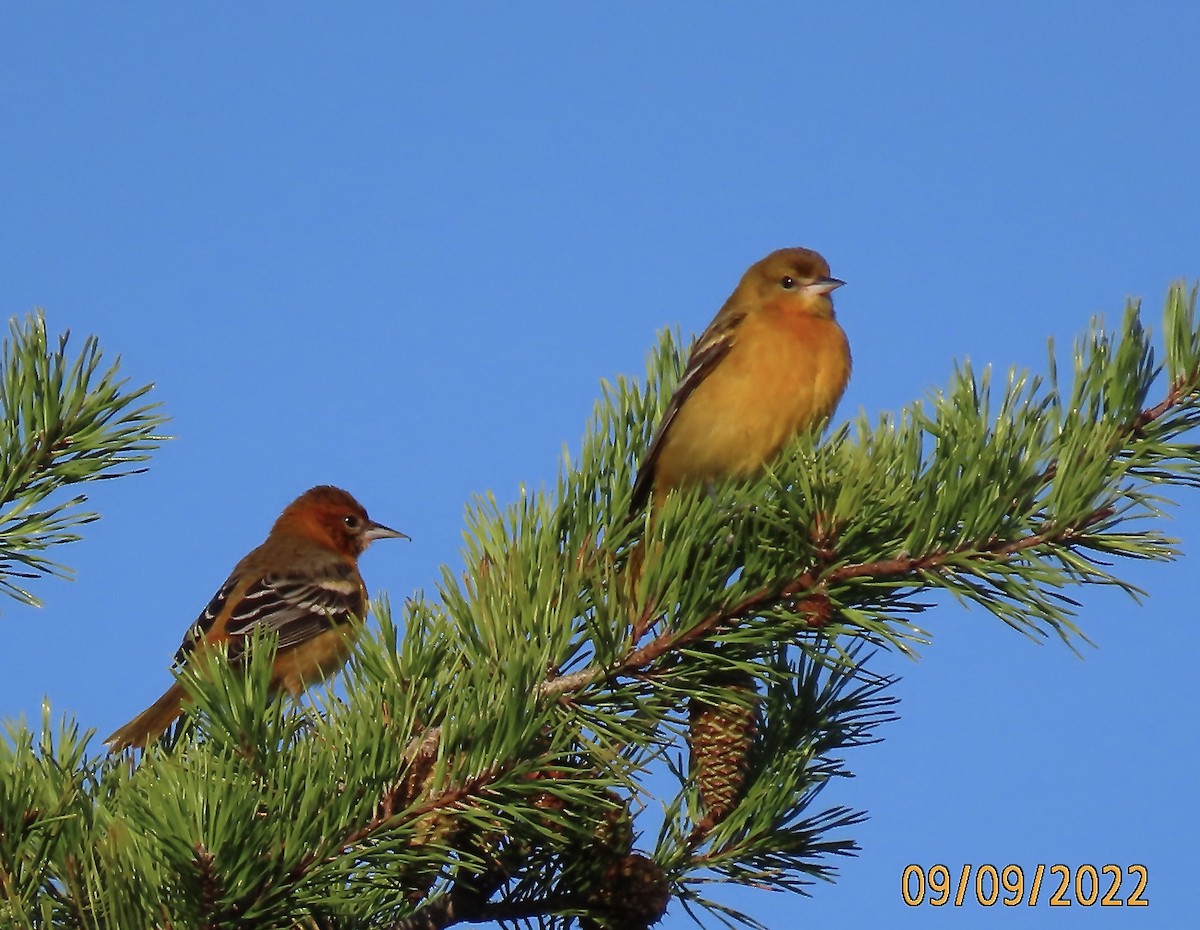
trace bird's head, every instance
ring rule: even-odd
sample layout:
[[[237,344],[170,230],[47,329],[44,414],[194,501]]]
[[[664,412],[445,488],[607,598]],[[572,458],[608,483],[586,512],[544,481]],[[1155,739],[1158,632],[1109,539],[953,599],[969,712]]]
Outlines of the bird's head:
[[[311,488],[287,506],[278,519],[275,527],[300,532],[327,544],[337,551],[355,559],[376,539],[391,538],[409,538],[406,534],[372,521],[363,506],[348,492],[328,485]]]
[[[738,288],[741,299],[754,301],[765,307],[773,307],[788,312],[797,312],[827,318],[834,316],[831,292],[845,283],[831,276],[829,265],[819,253],[808,249],[796,247],[777,250],[755,264],[746,272]]]

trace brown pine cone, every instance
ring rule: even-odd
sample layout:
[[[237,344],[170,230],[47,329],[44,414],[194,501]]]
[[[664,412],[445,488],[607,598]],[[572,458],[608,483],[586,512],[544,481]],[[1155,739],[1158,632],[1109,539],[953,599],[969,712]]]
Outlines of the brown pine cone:
[[[646,930],[664,917],[670,898],[670,888],[666,876],[656,862],[642,854],[632,853],[616,861],[606,870],[600,885],[593,893],[591,902],[595,910],[579,921],[583,930]]]
[[[689,727],[687,736],[690,753],[690,771],[696,782],[701,804],[702,816],[693,834],[701,837],[726,818],[740,799],[750,762],[749,753],[757,733],[757,709],[760,702],[753,676],[743,672],[724,672],[710,680],[715,684],[742,694],[744,700],[713,703],[694,697],[689,703]]]

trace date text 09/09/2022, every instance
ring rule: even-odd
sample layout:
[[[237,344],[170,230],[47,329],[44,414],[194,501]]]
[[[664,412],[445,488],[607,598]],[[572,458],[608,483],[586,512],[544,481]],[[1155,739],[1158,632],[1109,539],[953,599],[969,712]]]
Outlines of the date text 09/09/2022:
[[[946,865],[936,864],[926,867],[911,863],[904,870],[902,876],[902,897],[907,906],[963,906],[969,899],[983,906],[1035,906],[1043,901],[1052,906],[1147,906],[1149,902],[1145,895],[1148,878],[1147,867],[1141,864],[1096,866],[1086,863],[1073,868],[1064,864],[1036,865],[1027,879],[1025,867],[1010,863],[1001,868],[988,864],[978,865],[964,864],[955,876]]]

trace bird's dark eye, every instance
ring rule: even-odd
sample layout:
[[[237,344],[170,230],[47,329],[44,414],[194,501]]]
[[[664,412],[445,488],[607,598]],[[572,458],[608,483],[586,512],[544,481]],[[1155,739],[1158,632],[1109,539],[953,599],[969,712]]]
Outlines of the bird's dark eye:
[[[794,288],[796,284],[795,280],[790,276],[785,275],[780,280],[780,286],[786,290],[790,290]]]
[[[360,519],[357,515],[349,514],[344,517],[344,523],[346,527],[352,530],[357,530],[360,526]]]

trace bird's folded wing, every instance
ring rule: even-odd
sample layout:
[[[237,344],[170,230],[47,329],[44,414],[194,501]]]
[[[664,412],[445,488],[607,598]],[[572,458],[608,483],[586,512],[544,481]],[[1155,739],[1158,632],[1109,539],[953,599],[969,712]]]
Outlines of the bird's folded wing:
[[[656,463],[671,425],[683,404],[733,346],[736,325],[745,314],[731,315],[719,318],[703,333],[692,349],[687,366],[651,440],[636,476],[632,497],[631,509],[635,512],[645,504],[654,485]]]
[[[319,634],[356,618],[362,619],[366,611],[366,593],[357,576],[350,574],[317,578],[301,575],[269,574],[250,582],[232,578],[219,590],[187,633],[175,657],[176,664],[182,664],[200,643],[211,644],[228,639],[230,658],[236,658],[242,654],[242,643],[247,635],[258,629],[276,631],[279,637],[278,648],[282,649],[306,641]]]

